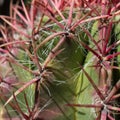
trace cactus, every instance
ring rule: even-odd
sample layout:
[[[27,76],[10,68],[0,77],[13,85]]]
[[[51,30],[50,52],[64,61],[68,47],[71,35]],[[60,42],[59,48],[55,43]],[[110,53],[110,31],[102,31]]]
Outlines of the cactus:
[[[48,120],[110,120],[119,120],[120,115],[119,114],[120,110],[119,105],[119,85],[120,87],[119,79],[120,75],[119,68],[119,48],[120,41],[119,16],[119,1],[110,1],[104,0],[98,1],[92,0],[84,1],[76,0],[33,0],[25,3],[21,0],[21,6],[11,4],[10,8],[11,12],[10,16],[0,15],[0,19],[6,24],[0,26],[0,30],[2,35],[1,39],[2,43],[0,46],[0,86],[0,93],[1,97],[0,101],[1,113],[0,115],[1,119],[12,118],[31,120],[43,119]]]

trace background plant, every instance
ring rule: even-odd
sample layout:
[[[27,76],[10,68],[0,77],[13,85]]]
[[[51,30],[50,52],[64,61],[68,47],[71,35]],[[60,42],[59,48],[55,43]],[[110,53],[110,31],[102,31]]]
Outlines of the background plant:
[[[0,45],[1,59],[1,74],[0,78],[1,82],[0,87],[1,85],[1,105],[3,114],[2,118],[8,117],[12,118],[16,116],[22,119],[30,119],[65,120],[84,120],[88,119],[93,120],[116,120],[120,118],[119,114],[120,110],[119,105],[119,85],[120,87],[119,79],[120,75],[119,70],[119,57],[120,31],[119,27],[120,15],[120,5],[119,1],[112,1],[103,0],[99,1],[75,0],[33,0],[27,7],[22,0],[21,3],[21,7],[17,4],[13,5],[11,1],[10,17],[2,15],[0,17],[7,25],[1,25],[1,32],[2,36],[1,41],[4,43]]]

